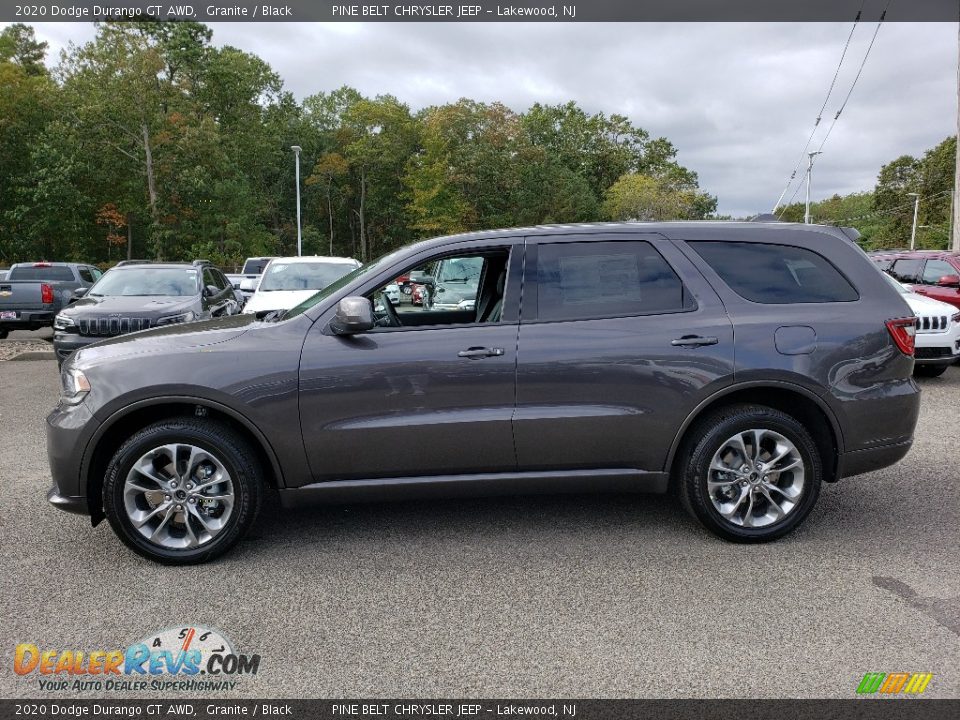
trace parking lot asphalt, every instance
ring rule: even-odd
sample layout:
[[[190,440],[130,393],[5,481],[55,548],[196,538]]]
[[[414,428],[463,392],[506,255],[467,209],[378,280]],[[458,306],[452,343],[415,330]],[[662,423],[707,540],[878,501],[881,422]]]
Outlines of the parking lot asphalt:
[[[220,697],[851,697],[865,672],[932,672],[927,697],[960,697],[960,532],[958,528],[960,366],[938,379],[925,380],[916,444],[905,460],[892,468],[827,486],[802,529],[773,545],[737,546],[713,538],[664,496],[560,496],[350,506],[281,513],[274,504],[263,513],[252,535],[227,556],[207,566],[173,568],[156,565],[127,551],[105,523],[93,530],[88,520],[49,508],[43,420],[58,395],[54,361],[0,362],[0,459],[3,629],[0,697],[64,697],[40,692],[36,675],[21,678],[12,671],[14,646],[27,641],[48,649],[106,650],[124,647],[157,630],[196,623],[220,629],[241,652],[261,654],[260,671]],[[158,693],[80,692],[77,697],[151,697]]]

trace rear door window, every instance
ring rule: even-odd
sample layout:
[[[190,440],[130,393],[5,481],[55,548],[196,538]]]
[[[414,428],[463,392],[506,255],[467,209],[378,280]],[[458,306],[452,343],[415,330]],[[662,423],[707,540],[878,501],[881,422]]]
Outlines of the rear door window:
[[[537,293],[538,319],[544,321],[578,320],[678,312],[692,307],[692,300],[686,295],[680,279],[668,263],[650,243],[643,241],[622,241],[618,242],[582,242],[543,244],[539,245],[537,267],[538,280]]]
[[[688,243],[735,293],[750,301],[765,304],[848,302],[860,299],[857,291],[843,275],[824,257],[808,249],[785,245],[743,242],[694,241]]]

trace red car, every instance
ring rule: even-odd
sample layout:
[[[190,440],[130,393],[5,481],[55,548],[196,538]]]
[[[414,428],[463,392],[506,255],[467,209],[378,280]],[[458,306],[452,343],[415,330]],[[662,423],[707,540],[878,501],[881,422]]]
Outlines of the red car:
[[[870,253],[871,259],[883,270],[887,272],[900,282],[912,285],[915,292],[933,299],[948,303],[960,308],[960,253],[956,252],[927,250],[907,251],[879,251]]]

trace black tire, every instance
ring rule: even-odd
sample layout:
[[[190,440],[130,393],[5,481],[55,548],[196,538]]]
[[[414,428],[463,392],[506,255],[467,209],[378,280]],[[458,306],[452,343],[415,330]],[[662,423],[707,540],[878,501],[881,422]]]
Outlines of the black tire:
[[[925,377],[932,378],[942,376],[946,371],[949,365],[915,365],[913,375],[920,377]]]
[[[8,335],[9,331],[5,329],[0,329],[0,340],[5,339],[9,336]]]
[[[767,542],[784,536],[800,525],[813,509],[819,494],[823,474],[820,454],[809,432],[794,418],[778,410],[760,405],[735,405],[716,411],[695,424],[687,434],[690,440],[684,444],[677,462],[676,490],[685,509],[713,534],[732,542],[745,543]],[[708,469],[714,456],[730,437],[750,429],[770,430],[783,436],[795,446],[804,464],[804,485],[798,502],[783,518],[763,527],[744,527],[722,517],[709,496],[707,487]]]
[[[103,489],[104,510],[113,530],[126,545],[143,557],[168,565],[181,565],[203,563],[221,555],[234,546],[247,532],[254,522],[261,506],[264,489],[264,475],[259,461],[244,439],[226,425],[215,421],[187,418],[174,418],[155,423],[135,433],[115,453],[107,469]],[[207,543],[191,549],[171,549],[152,543],[134,528],[124,506],[123,491],[127,475],[135,462],[152,449],[174,442],[192,444],[216,456],[229,473],[234,486],[234,505],[225,527]]]

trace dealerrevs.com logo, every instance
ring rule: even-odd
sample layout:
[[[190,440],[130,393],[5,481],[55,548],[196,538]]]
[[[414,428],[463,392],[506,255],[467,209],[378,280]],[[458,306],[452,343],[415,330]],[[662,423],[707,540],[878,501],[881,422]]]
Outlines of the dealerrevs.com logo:
[[[891,695],[903,694],[908,695],[918,695],[923,694],[933,677],[933,673],[914,673],[901,672],[897,673],[866,673],[856,690],[857,694],[866,695],[872,694]]]
[[[42,648],[33,643],[19,643],[14,651],[14,670],[17,675],[37,678],[39,690],[48,692],[92,690],[118,692],[151,690],[166,691],[201,691],[234,690],[239,684],[238,676],[258,674],[261,655],[240,654],[234,651],[232,643],[219,631],[195,625],[172,628],[151,634],[124,649],[95,649],[89,650]]]

